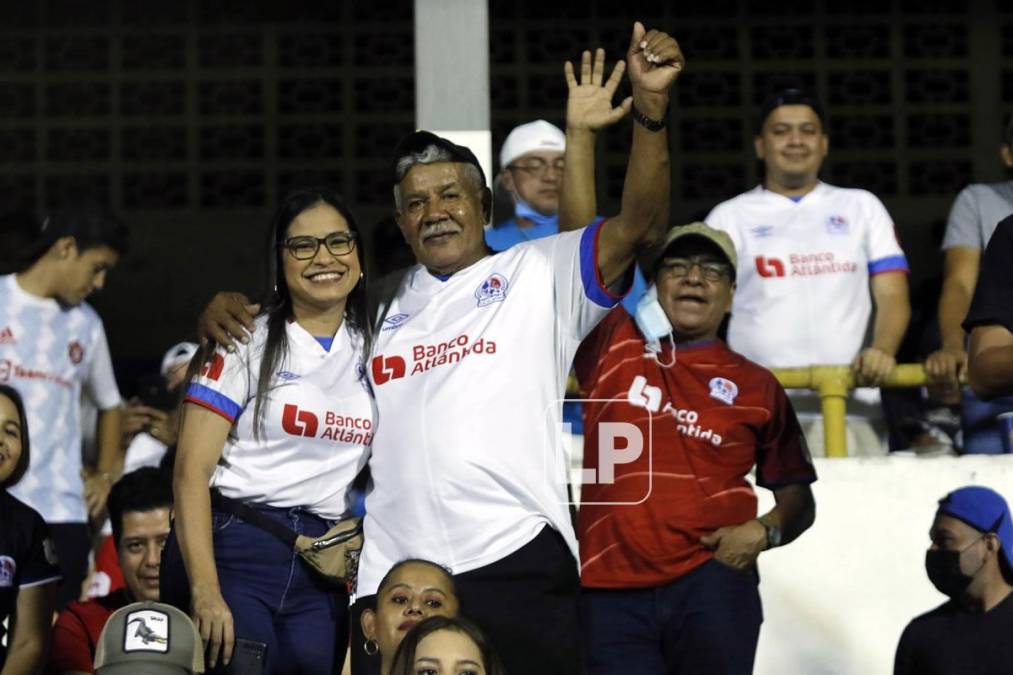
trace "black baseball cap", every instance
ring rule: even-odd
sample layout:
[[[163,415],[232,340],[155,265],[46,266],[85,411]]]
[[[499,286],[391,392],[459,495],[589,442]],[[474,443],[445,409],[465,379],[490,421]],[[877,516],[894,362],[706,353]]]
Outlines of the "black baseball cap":
[[[787,88],[772,95],[765,100],[760,109],[756,124],[756,133],[760,133],[767,118],[774,109],[784,105],[806,105],[813,109],[823,124],[824,118],[823,108],[817,100],[807,92],[799,88]]]
[[[483,187],[487,185],[484,172],[477,158],[471,150],[465,146],[455,144],[447,139],[425,130],[417,130],[404,136],[398,141],[394,151],[393,171],[394,185],[400,182],[397,172],[397,164],[403,157],[423,152],[428,146],[434,146],[446,152],[454,162],[471,164],[476,167],[480,175]]]

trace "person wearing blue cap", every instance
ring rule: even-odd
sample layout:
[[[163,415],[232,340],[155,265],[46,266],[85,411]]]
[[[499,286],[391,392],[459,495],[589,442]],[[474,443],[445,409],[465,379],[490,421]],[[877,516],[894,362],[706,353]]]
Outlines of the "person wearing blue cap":
[[[895,659],[894,675],[943,675],[973,673],[981,675],[1013,672],[1013,642],[1010,638],[1013,617],[1013,522],[1008,504],[1002,496],[987,487],[969,486],[955,490],[941,499],[930,533],[932,544],[926,554],[925,565],[929,579],[938,590],[950,598],[945,604],[910,621],[901,636]]]

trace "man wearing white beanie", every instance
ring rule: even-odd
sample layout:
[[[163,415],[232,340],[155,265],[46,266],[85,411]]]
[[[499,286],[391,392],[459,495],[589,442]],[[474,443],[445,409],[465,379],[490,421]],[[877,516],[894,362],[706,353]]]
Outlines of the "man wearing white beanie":
[[[554,125],[544,120],[537,120],[516,127],[509,133],[500,150],[500,173],[497,182],[509,192],[514,204],[514,216],[485,230],[486,244],[495,252],[501,252],[519,243],[559,233],[559,197],[563,179],[566,138],[564,132]],[[646,283],[638,268],[635,274],[634,285],[621,303],[631,314],[635,314],[636,304],[646,290]],[[572,223],[570,229],[583,226],[588,223]]]
[[[500,183],[510,194],[514,203],[514,216],[486,232],[486,243],[497,252],[505,250],[518,243],[555,234],[559,232],[559,195],[563,177],[565,140],[564,132],[546,120],[537,120],[516,127],[508,135],[500,151]]]

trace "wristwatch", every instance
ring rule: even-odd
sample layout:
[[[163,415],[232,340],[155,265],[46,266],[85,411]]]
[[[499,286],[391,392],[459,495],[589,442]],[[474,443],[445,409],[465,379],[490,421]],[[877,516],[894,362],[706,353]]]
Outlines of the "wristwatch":
[[[659,131],[667,126],[667,114],[659,120],[650,119],[640,111],[633,104],[630,111],[632,119],[649,131],[654,132]]]
[[[760,523],[764,528],[766,533],[766,537],[767,549],[771,549],[780,546],[782,538],[782,533],[780,528],[758,519]]]

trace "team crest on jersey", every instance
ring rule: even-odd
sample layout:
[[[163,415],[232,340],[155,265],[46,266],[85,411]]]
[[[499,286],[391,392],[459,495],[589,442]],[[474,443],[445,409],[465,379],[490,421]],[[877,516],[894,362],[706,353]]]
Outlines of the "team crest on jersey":
[[[751,228],[750,232],[757,238],[765,238],[769,237],[773,235],[774,227],[770,225],[759,225]]]
[[[0,587],[13,587],[16,574],[16,564],[13,558],[6,556],[0,556]]]
[[[709,383],[710,391],[710,396],[729,405],[732,405],[739,392],[736,384],[730,380],[720,377],[716,377],[711,379]]]
[[[840,235],[848,234],[849,230],[849,225],[847,220],[841,216],[833,215],[828,218],[827,225],[827,230],[829,234]]]
[[[170,620],[168,614],[159,610],[146,609],[128,613],[125,623],[123,653],[138,652],[146,652],[167,653],[169,648],[169,628]]]
[[[17,341],[10,327],[6,325],[0,333],[0,344],[16,344]]]
[[[286,381],[290,381],[298,379],[301,377],[300,375],[287,370],[282,370],[277,373],[277,376],[281,379]]]
[[[502,302],[506,296],[509,284],[507,278],[498,273],[493,273],[481,284],[475,292],[478,307],[486,306],[495,302]]]
[[[84,357],[85,350],[79,342],[75,340],[68,344],[68,354],[70,359],[73,364],[77,365],[81,363]]]
[[[409,318],[410,314],[401,313],[386,317],[383,323],[382,331],[393,331],[402,325]]]
[[[3,359],[5,360],[0,360],[0,383],[5,383],[10,380],[12,369],[12,362],[9,360]]]

